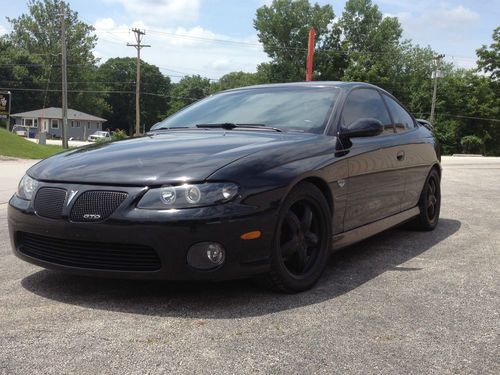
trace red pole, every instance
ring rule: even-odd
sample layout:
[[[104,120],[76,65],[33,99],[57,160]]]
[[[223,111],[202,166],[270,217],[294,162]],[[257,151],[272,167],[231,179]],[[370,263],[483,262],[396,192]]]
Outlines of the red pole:
[[[315,42],[315,30],[312,26],[309,31],[308,50],[307,60],[307,64],[306,81],[312,81],[313,63],[314,52]]]

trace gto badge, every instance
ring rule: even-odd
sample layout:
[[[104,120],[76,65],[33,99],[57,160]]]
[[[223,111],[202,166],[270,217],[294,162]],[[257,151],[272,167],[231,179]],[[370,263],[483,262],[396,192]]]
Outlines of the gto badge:
[[[341,179],[337,181],[339,187],[342,188],[345,186],[346,181],[343,179]]]
[[[101,217],[101,215],[97,214],[84,214],[83,217],[83,219],[88,220],[99,220]]]

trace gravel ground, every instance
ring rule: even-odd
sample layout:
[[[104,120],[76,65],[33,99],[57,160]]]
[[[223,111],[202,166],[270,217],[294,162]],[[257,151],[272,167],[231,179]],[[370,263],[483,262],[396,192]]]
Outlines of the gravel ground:
[[[500,374],[499,328],[500,212],[500,158],[455,158],[444,158],[442,220],[433,233],[419,233],[400,228],[388,231],[334,255],[320,283],[311,291],[296,295],[280,295],[264,290],[251,281],[215,283],[157,283],[83,278],[45,270],[21,261],[11,254],[6,225],[6,204],[0,204],[0,373],[9,374],[97,373],[102,374],[188,373],[229,374],[237,373],[330,374],[407,374]],[[18,181],[12,181],[13,190]]]

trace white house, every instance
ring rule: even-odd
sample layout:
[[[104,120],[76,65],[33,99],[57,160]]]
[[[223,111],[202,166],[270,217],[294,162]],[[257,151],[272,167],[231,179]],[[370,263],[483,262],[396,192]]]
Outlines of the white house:
[[[51,107],[42,109],[20,113],[12,114],[11,117],[15,119],[15,125],[22,125],[28,127],[30,131],[30,136],[38,137],[39,132],[46,132],[49,138],[61,138],[62,128],[62,108]],[[107,120],[102,118],[78,111],[69,108],[67,112],[68,122],[68,138],[72,138],[80,140],[86,140],[88,136],[98,130],[102,130],[102,124]]]

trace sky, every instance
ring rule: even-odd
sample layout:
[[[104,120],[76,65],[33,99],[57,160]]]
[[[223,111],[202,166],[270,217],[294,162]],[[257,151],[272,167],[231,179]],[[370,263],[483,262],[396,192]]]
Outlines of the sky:
[[[134,42],[134,35],[129,29],[136,27],[146,30],[143,42],[152,46],[141,50],[143,60],[159,66],[163,74],[171,76],[174,82],[185,74],[199,74],[214,80],[231,71],[255,72],[257,64],[268,60],[259,42],[253,23],[256,9],[265,4],[270,4],[271,0],[69,0],[71,8],[77,11],[81,20],[94,26],[99,40],[94,52],[101,62],[111,57],[136,56],[135,49],[125,44]],[[398,17],[404,30],[403,37],[423,46],[429,45],[438,52],[446,55],[445,59],[459,67],[470,68],[475,66],[475,50],[484,44],[490,45],[493,29],[500,25],[500,0],[461,0],[451,1],[429,0],[374,0],[384,15]],[[0,34],[9,32],[10,27],[6,17],[14,18],[27,12],[26,0],[0,0]],[[345,1],[340,0],[320,1],[320,4],[331,4],[337,17],[341,16]]]

